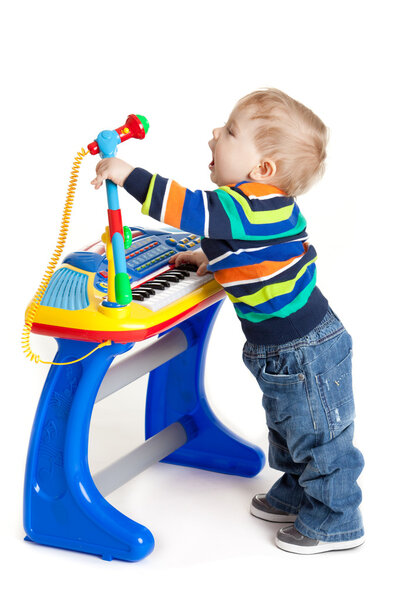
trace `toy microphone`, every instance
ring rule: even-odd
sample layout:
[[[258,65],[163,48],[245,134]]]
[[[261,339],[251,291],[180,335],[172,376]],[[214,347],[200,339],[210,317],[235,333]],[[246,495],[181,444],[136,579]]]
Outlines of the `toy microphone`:
[[[117,143],[123,142],[131,138],[143,139],[147,133],[149,126],[148,120],[144,116],[131,114],[128,117],[124,125],[114,130],[118,135],[120,141]],[[87,145],[89,152],[93,155],[99,154],[100,150],[97,140]]]

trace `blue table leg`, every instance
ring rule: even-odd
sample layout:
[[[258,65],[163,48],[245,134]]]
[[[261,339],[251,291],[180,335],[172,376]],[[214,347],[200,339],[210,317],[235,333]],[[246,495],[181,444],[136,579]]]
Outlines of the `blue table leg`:
[[[187,431],[189,441],[183,446],[163,460],[169,463],[200,468],[228,474],[250,477],[255,476],[265,465],[265,455],[261,449],[246,442],[226,428],[214,415],[206,399],[204,388],[204,372],[206,352],[211,330],[222,301],[211,306],[177,326],[184,331],[188,339],[188,348],[183,353],[151,372],[149,378],[146,408],[146,438],[151,437],[175,421],[180,421]],[[229,377],[229,372],[221,372],[221,377]]]
[[[42,544],[100,555],[105,560],[116,558],[129,561],[135,561],[143,558],[151,552],[154,546],[153,536],[147,528],[131,520],[119,512],[106,501],[94,485],[88,466],[88,443],[91,414],[99,386],[114,357],[132,348],[133,344],[113,344],[97,351],[82,361],[70,366],[51,366],[39,403],[30,441],[25,478],[24,507],[24,526],[29,540]],[[59,349],[54,362],[67,362],[84,355],[93,348],[96,344],[66,340],[58,340]]]

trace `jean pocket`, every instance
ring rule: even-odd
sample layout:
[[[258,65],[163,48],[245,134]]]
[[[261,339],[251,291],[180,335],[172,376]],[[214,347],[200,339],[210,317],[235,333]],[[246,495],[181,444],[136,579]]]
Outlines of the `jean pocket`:
[[[304,382],[305,378],[304,373],[286,374],[273,374],[268,372],[264,369],[261,373],[262,380],[268,384],[279,387],[282,386],[292,386]]]
[[[303,373],[272,373],[265,370],[265,367],[261,372],[259,382],[261,388],[263,392],[263,406],[267,415],[267,424],[278,430],[284,436],[281,430],[282,425],[285,430],[290,426],[293,420],[297,420],[304,412],[307,413],[305,377]]]
[[[336,365],[319,375],[315,376],[318,389],[321,400],[326,416],[329,429],[333,437],[342,431],[352,423],[355,417],[355,412],[352,385],[352,367],[351,363],[352,355],[351,349],[344,359]]]

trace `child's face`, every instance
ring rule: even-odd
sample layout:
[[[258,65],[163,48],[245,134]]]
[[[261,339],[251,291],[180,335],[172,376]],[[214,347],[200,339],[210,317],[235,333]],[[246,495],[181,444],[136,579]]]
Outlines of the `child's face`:
[[[251,112],[247,109],[241,109],[235,108],[231,114],[227,123],[222,127],[213,130],[213,138],[209,141],[209,146],[212,152],[212,161],[209,166],[211,173],[210,177],[213,182],[219,186],[227,185],[250,179],[250,174],[255,167],[259,164],[260,158],[260,154],[255,145],[256,121],[251,119]]]

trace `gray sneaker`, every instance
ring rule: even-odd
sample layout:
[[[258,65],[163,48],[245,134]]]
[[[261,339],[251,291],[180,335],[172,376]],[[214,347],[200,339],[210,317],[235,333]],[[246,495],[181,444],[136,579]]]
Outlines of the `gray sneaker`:
[[[275,542],[278,547],[286,551],[299,554],[313,554],[336,550],[342,550],[354,548],[364,543],[365,539],[364,536],[350,541],[328,542],[312,539],[303,535],[293,526],[282,528],[276,534]]]
[[[294,522],[297,516],[284,511],[282,511],[273,507],[267,502],[266,498],[266,494],[258,494],[253,497],[250,508],[250,511],[252,515],[267,521],[276,522]]]

